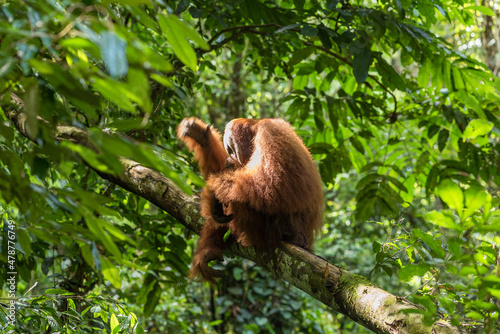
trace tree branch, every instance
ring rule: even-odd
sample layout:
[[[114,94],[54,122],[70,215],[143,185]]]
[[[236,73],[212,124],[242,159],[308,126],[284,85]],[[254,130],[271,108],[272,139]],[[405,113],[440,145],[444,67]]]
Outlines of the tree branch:
[[[269,256],[252,248],[246,248],[234,243],[230,248],[233,253],[251,260],[315,298],[334,310],[343,314],[376,333],[455,333],[459,333],[458,329],[444,321],[440,320],[429,326],[423,324],[423,316],[418,313],[405,313],[401,311],[421,311],[412,304],[373,285],[364,278],[337,267],[318,256],[297,246],[283,242],[275,251],[275,260],[269,262]],[[167,178],[155,171],[129,159],[122,158],[123,172],[119,175],[111,175],[96,171],[100,176],[145,199],[167,212],[192,231],[199,233],[203,224],[203,219],[199,213],[198,198],[188,196]],[[72,126],[54,126],[53,136],[58,140],[67,140],[96,150],[86,131]],[[22,112],[10,111],[5,114],[13,123],[19,132],[30,139],[26,129],[26,116]]]
[[[275,23],[269,23],[271,24],[257,25],[253,25],[237,26],[224,29],[220,31],[211,38],[208,42],[208,44],[212,46],[212,50],[213,48],[212,43],[218,39],[221,35],[227,32],[235,30],[245,31],[248,30],[252,30],[255,28],[264,28],[273,26],[278,27],[279,25]]]

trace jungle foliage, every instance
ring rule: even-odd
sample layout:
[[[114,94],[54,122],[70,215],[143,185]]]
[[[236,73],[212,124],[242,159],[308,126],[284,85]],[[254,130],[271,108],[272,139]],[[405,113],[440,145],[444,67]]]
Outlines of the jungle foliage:
[[[195,115],[223,130],[224,123],[235,117],[281,117],[291,122],[316,159],[325,187],[326,207],[324,235],[316,244],[316,252],[333,263],[367,277],[385,289],[423,306],[426,323],[442,318],[469,331],[492,333],[500,330],[499,206],[500,182],[500,83],[491,50],[500,41],[487,38],[498,29],[498,2],[462,0],[329,1],[279,0],[194,1],[132,0],[31,0],[17,1],[3,0],[0,10],[0,206],[2,232],[0,282],[4,282],[1,298],[8,298],[8,272],[16,271],[17,312],[13,326],[8,320],[10,299],[0,299],[1,329],[22,332],[107,333],[256,332],[361,333],[366,331],[347,318],[333,313],[251,263],[229,257],[222,266],[228,273],[215,288],[188,281],[186,276],[196,238],[170,216],[139,197],[103,179],[95,171],[111,174],[123,172],[119,157],[127,157],[164,174],[189,194],[204,186],[191,157],[175,139],[175,128],[182,118]],[[53,137],[55,125],[73,125],[89,132],[96,151]],[[26,115],[28,138],[21,135],[6,115],[21,108]]]

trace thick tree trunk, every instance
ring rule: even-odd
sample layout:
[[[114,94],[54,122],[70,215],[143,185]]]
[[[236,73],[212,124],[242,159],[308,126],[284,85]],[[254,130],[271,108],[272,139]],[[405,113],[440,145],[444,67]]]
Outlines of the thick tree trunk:
[[[497,75],[499,68],[499,60],[497,56],[500,52],[500,49],[498,25],[495,25],[494,22],[497,22],[498,18],[487,15],[482,15],[483,23],[482,42],[485,53],[485,62],[490,70],[496,75]],[[490,8],[494,11],[495,9],[490,6],[490,1],[482,0],[482,6]]]
[[[257,252],[252,248],[246,248],[236,244],[231,247],[232,252],[255,262],[333,309],[347,316],[376,333],[427,333],[431,334],[444,333],[460,333],[458,329],[441,320],[429,325],[424,325],[422,314],[416,313],[423,310],[416,306],[375,286],[361,276],[354,275],[345,270],[335,266],[318,256],[299,247],[283,242],[273,256]],[[196,232],[200,231],[204,221],[199,212],[198,199],[185,194],[165,176],[134,161],[122,158],[123,173],[115,176],[97,172],[102,177],[146,199],[167,212],[188,228]],[[70,126],[55,126],[53,133],[56,139],[68,141],[95,149],[85,130]],[[26,117],[23,113],[12,111],[6,114],[19,131],[28,138],[30,137],[26,129]]]

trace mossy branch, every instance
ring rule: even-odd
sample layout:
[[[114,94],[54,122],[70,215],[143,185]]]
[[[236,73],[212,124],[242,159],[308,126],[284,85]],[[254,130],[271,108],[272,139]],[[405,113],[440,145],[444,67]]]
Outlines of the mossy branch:
[[[269,261],[269,255],[258,252],[252,248],[247,248],[234,244],[229,248],[233,253],[253,261],[271,272],[277,277],[286,281],[305,292],[334,310],[343,314],[376,333],[434,333],[461,333],[458,329],[441,320],[429,325],[424,325],[421,310],[414,305],[375,286],[361,276],[354,275],[299,247],[284,242],[275,251],[277,257],[271,257],[279,260]],[[170,214],[187,228],[199,234],[204,221],[199,212],[198,197],[185,195],[170,179],[155,171],[129,159],[122,158],[123,172],[117,176],[96,171],[102,178],[110,181],[135,194],[144,198]],[[86,131],[72,126],[55,125],[52,129],[53,137],[61,141],[66,140],[96,150]],[[19,132],[31,140],[26,125],[27,118],[23,111],[12,110],[5,113]],[[22,110],[23,104],[17,96],[14,101]]]

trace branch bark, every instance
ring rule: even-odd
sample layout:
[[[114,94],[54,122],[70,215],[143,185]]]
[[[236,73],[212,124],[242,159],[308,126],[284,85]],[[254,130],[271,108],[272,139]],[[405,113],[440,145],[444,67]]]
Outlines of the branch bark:
[[[499,70],[499,63],[497,55],[500,50],[498,35],[494,32],[499,29],[498,21],[493,17],[489,15],[482,15],[483,21],[483,26],[484,30],[481,32],[482,42],[485,54],[485,62],[494,75],[497,75]],[[489,6],[489,2],[485,0],[482,0],[481,5],[485,7],[489,8],[494,11],[498,19],[498,11],[495,12],[495,9],[491,6]]]
[[[235,244],[231,245],[231,251],[235,254],[251,260],[315,298],[334,310],[343,314],[376,333],[398,333],[402,334],[425,333],[433,334],[442,333],[461,333],[457,328],[444,321],[440,320],[431,325],[424,325],[422,314],[417,313],[420,309],[402,298],[393,295],[375,286],[364,278],[353,274],[330,263],[318,256],[299,247],[283,242],[275,251],[275,256],[271,257],[267,254]],[[171,215],[189,229],[198,233],[204,224],[198,208],[198,198],[188,196],[166,177],[155,171],[129,159],[122,158],[123,173],[119,175],[111,175],[96,171],[102,178],[114,183],[148,200]],[[72,126],[54,126],[53,136],[58,140],[66,140],[96,150],[86,131]],[[10,111],[5,113],[20,133],[30,139],[29,133],[26,129],[26,116],[22,112]]]

